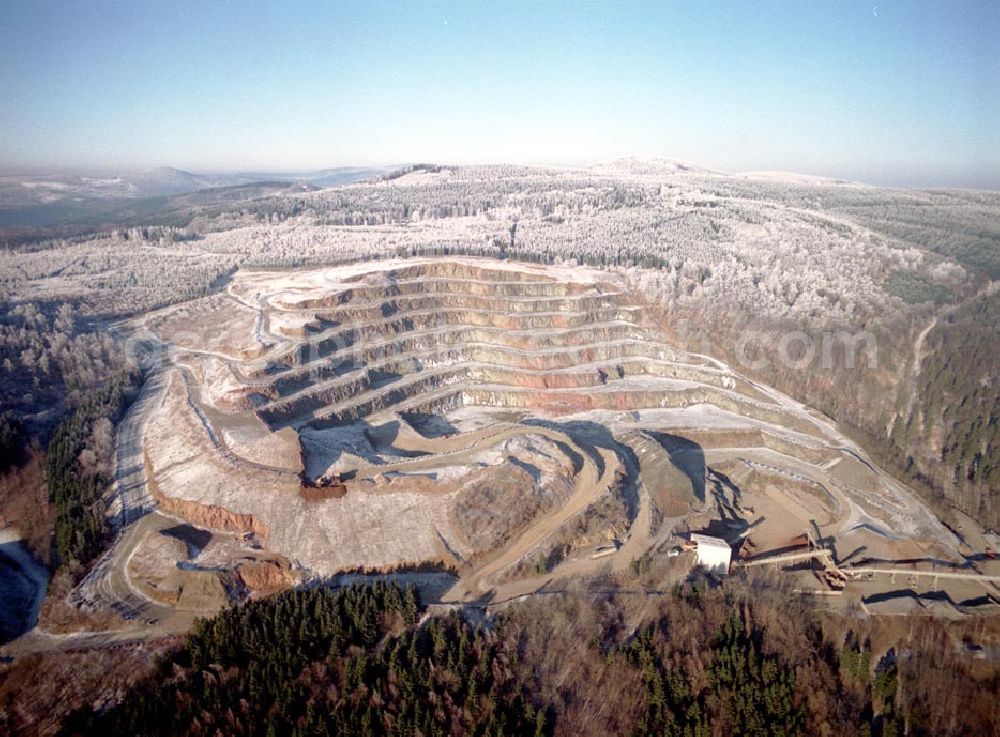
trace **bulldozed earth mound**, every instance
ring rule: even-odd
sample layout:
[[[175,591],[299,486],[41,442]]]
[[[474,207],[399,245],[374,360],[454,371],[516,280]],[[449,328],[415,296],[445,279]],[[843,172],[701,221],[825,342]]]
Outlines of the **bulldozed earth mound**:
[[[785,540],[817,525],[830,538],[871,520],[899,535],[927,541],[947,557],[953,538],[912,496],[859,456],[859,451],[824,418],[718,362],[671,345],[657,316],[609,272],[573,267],[546,267],[472,258],[399,260],[311,270],[237,272],[221,294],[149,313],[130,328],[171,359],[157,369],[163,388],[148,410],[137,452],[156,511],[206,531],[221,541],[210,564],[154,533],[134,541],[127,577],[159,604],[180,602],[186,587],[206,600],[223,594],[191,576],[217,575],[227,597],[247,595],[347,571],[386,571],[433,565],[457,571],[462,596],[475,596],[522,571],[582,570],[594,546],[612,541],[619,555],[640,557],[679,529],[723,520],[737,533],[754,525],[757,540]]]

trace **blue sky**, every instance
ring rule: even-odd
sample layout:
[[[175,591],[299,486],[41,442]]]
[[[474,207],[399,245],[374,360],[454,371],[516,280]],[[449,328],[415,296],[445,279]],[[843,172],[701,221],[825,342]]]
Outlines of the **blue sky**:
[[[408,161],[582,163],[624,156],[667,156],[728,170],[781,169],[894,184],[1000,187],[1000,4],[997,0],[920,2],[838,0],[770,2],[398,2],[225,2],[1,0],[0,5],[0,164],[117,167],[170,165],[193,169],[289,169]]]

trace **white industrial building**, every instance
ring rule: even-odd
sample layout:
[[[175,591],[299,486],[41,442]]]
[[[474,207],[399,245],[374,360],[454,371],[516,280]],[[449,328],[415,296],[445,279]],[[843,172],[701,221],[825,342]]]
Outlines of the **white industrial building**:
[[[732,552],[730,545],[722,539],[702,534],[692,533],[689,538],[696,550],[696,563],[711,571],[724,574],[728,572],[730,567]]]

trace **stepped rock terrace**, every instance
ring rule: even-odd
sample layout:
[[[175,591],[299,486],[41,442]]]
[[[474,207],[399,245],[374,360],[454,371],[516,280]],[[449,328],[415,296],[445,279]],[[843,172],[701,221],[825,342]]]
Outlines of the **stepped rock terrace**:
[[[239,270],[219,294],[146,314],[127,326],[138,339],[163,346],[170,359],[154,371],[153,401],[145,402],[132,459],[144,469],[145,497],[122,500],[154,515],[170,516],[211,533],[213,542],[194,556],[175,561],[189,575],[230,577],[249,564],[274,566],[269,579],[293,582],[347,571],[434,567],[454,572],[453,600],[532,591],[538,576],[587,576],[662,551],[681,529],[723,528],[735,544],[752,534],[755,550],[777,548],[811,528],[837,548],[954,558],[954,538],[908,491],[874,466],[826,418],[710,357],[692,354],[672,344],[665,329],[671,317],[646,304],[611,272],[575,267],[547,267],[468,257],[413,259],[294,271]],[[158,545],[148,535],[129,542],[146,560],[179,547]],[[131,567],[130,588],[148,591],[162,579]],[[591,558],[595,546],[606,552],[612,540],[616,553]]]

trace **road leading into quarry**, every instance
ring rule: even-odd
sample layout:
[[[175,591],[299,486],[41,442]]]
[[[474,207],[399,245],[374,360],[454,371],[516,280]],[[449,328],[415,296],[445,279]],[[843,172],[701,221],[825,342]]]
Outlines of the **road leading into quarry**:
[[[128,564],[141,540],[151,532],[175,526],[184,522],[158,510],[150,492],[143,457],[143,439],[150,415],[159,406],[166,388],[166,371],[154,370],[149,373],[139,395],[119,425],[117,434],[114,475],[113,524],[118,533],[114,542],[76,589],[75,595],[88,605],[110,607],[126,619],[156,624],[160,633],[181,631],[190,624],[191,617],[173,608],[157,604],[141,594],[131,583],[128,576]]]
[[[498,556],[461,578],[455,586],[442,597],[443,601],[456,603],[482,597],[490,587],[490,579],[497,574],[515,564],[534,550],[565,523],[582,512],[602,495],[616,479],[620,466],[618,456],[611,449],[597,448],[602,459],[603,473],[599,471],[590,454],[583,453],[584,465],[579,475],[576,492],[559,510],[544,516],[531,525],[510,545]],[[502,587],[505,598],[516,594],[515,589],[533,586],[531,582],[518,581]]]
[[[70,596],[89,606],[111,608],[126,620],[121,628],[104,631],[85,631],[62,634],[50,633],[37,628],[3,647],[3,654],[17,657],[36,652],[98,646],[115,643],[152,639],[188,630],[196,615],[152,602],[134,588],[128,578],[127,566],[139,542],[150,532],[174,526],[183,522],[159,512],[149,492],[142,456],[142,442],[149,416],[161,400],[165,386],[164,372],[151,369],[139,394],[118,426],[113,470],[114,480],[111,523],[117,534],[114,542]]]

